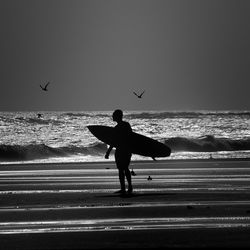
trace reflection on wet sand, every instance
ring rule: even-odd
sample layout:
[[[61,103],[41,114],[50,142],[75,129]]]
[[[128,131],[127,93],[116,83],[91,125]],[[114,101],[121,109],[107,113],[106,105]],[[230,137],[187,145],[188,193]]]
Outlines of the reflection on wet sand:
[[[3,166],[0,171],[0,195],[1,199],[0,212],[0,237],[5,243],[7,247],[10,242],[4,237],[18,237],[18,235],[72,233],[82,233],[101,234],[121,231],[125,232],[132,231],[142,235],[149,231],[159,235],[163,232],[170,234],[173,230],[177,230],[184,238],[186,233],[199,229],[206,230],[218,230],[223,233],[227,230],[234,230],[239,240],[242,236],[241,230],[250,230],[249,206],[250,202],[250,165],[248,161],[217,161],[212,163],[208,161],[181,162],[143,162],[133,163],[133,168],[136,173],[133,177],[134,189],[133,196],[122,197],[114,193],[118,188],[117,173],[113,162],[108,167],[99,163],[91,164],[68,164],[62,165],[58,164],[45,165]],[[163,238],[160,246],[166,246],[170,241]],[[245,240],[245,245],[250,246],[250,240]],[[146,180],[149,175],[153,177],[151,181]],[[111,240],[109,237],[104,239],[106,243]],[[136,246],[131,237],[131,246]]]

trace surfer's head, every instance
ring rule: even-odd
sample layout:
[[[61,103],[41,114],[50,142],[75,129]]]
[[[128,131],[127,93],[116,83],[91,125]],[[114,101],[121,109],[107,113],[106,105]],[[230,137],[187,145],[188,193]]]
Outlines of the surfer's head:
[[[123,115],[123,114],[122,110],[118,109],[114,111],[112,116],[114,121],[118,122],[121,121],[122,121]]]

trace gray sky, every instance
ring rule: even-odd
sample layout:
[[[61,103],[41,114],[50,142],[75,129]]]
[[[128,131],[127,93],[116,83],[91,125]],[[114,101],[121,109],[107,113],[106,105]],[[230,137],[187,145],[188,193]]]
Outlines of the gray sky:
[[[250,88],[250,1],[210,0],[102,0],[0,0],[0,29],[1,33],[0,80],[2,88],[0,94],[0,110],[72,110],[111,110],[118,108],[127,110],[250,110],[249,92]],[[51,81],[48,92],[41,91],[39,85]],[[142,99],[136,98],[132,91],[140,92],[146,90]]]

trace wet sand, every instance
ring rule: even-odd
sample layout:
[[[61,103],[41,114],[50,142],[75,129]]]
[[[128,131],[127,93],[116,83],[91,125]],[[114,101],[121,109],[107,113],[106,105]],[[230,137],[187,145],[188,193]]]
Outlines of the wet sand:
[[[0,165],[0,235],[1,249],[116,249],[182,247],[250,247],[250,159],[228,160],[158,161],[132,162],[131,166],[137,175],[133,177],[134,195],[123,197],[113,193],[120,188],[115,163],[48,164],[12,165]],[[152,180],[148,180],[148,176],[152,176]]]

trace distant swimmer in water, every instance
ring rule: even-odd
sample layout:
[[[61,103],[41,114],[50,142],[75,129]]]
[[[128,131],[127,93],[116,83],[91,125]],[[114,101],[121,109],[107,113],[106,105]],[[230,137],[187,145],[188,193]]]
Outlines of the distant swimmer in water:
[[[131,160],[132,153],[130,151],[128,147],[130,145],[125,145],[123,146],[117,147],[115,153],[115,160],[119,173],[119,177],[120,185],[121,189],[116,193],[121,193],[119,194],[124,195],[126,194],[125,183],[125,177],[126,177],[128,184],[128,194],[131,194],[133,190],[132,186],[131,173],[129,169],[129,165]],[[126,138],[128,138],[128,135],[132,132],[132,128],[128,122],[122,120],[123,118],[123,111],[118,109],[113,112],[113,121],[117,122],[117,124],[115,127],[122,141],[126,141]],[[111,151],[113,147],[111,144],[105,155],[105,158],[108,159]]]
[[[48,91],[48,89],[47,88],[50,83],[49,81],[44,87],[40,85],[40,86],[43,91]]]
[[[43,117],[42,116],[42,114],[38,113],[37,116],[39,118]]]
[[[140,94],[135,93],[137,92],[133,92],[138,98],[142,98],[143,93],[144,95],[145,90]]]

